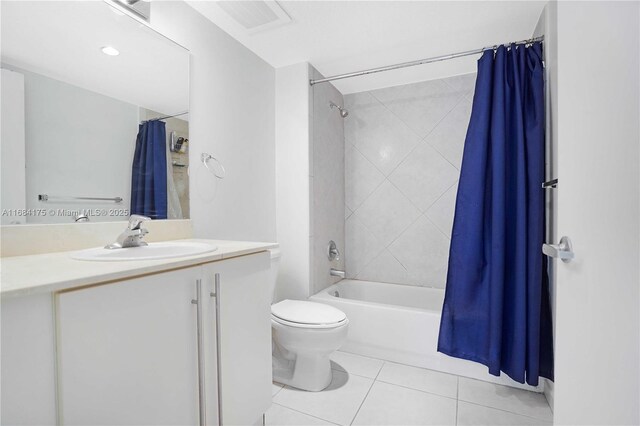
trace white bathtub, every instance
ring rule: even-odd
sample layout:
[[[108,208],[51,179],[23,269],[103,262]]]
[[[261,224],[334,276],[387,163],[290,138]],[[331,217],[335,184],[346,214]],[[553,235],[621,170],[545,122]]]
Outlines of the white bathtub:
[[[505,376],[497,377],[490,375],[487,368],[480,364],[447,356],[436,351],[440,320],[440,314],[444,298],[444,290],[440,289],[345,279],[310,297],[310,300],[331,305],[345,312],[350,322],[347,341],[341,350],[362,355],[444,372],[540,392],[544,389],[542,385],[535,387],[520,384]]]

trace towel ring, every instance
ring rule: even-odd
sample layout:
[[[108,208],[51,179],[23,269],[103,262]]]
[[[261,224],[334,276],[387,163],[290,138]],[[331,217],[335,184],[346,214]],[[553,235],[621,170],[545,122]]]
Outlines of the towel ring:
[[[213,175],[219,179],[224,179],[226,174],[226,171],[224,167],[218,159],[207,153],[202,153],[201,156],[201,160],[203,164]],[[209,167],[208,162],[210,160],[214,160],[218,165],[221,171],[221,174],[217,173],[213,169]]]

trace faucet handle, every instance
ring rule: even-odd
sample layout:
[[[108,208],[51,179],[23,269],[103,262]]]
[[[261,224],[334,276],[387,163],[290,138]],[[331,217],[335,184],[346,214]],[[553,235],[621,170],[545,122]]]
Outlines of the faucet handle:
[[[332,239],[329,243],[327,250],[328,259],[331,261],[338,260],[340,260],[340,253],[335,242]]]
[[[138,230],[143,222],[153,220],[149,217],[135,214],[130,216],[129,220],[128,229],[133,230]]]

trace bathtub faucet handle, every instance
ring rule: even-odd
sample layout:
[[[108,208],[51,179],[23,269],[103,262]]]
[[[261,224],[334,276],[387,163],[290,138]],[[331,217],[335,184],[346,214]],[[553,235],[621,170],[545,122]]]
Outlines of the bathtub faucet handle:
[[[330,275],[333,276],[339,277],[344,279],[346,275],[344,271],[339,270],[332,268],[330,270]]]
[[[335,242],[332,239],[329,243],[327,250],[328,259],[331,261],[338,260],[340,260],[340,253]]]

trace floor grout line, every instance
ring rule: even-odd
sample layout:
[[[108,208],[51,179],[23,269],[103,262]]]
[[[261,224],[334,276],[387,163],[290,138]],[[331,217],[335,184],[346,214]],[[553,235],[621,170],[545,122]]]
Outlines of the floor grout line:
[[[355,376],[368,379],[371,380],[375,380],[374,378],[360,374],[356,374],[345,370],[340,370],[333,368],[330,370],[341,373],[346,373],[346,374]]]
[[[278,384],[280,387],[276,392],[272,394],[272,399],[283,389],[285,385],[278,383]],[[274,383],[273,381],[272,383]]]
[[[374,379],[371,384],[364,398],[360,404],[358,408],[349,425],[352,425],[360,411],[363,405],[367,399],[371,390],[373,386],[376,382],[376,380]]]
[[[424,393],[449,399],[456,399],[456,412],[455,417],[457,426],[458,416],[459,402],[468,403],[477,406],[493,409],[504,412],[544,422],[549,422],[549,420],[505,409],[465,400],[460,400],[460,380],[463,376],[450,373],[447,373],[437,370],[413,366],[406,364],[384,360],[357,354],[352,354],[355,355],[371,359],[382,361],[383,363],[375,377],[374,382],[378,382],[413,390]],[[379,376],[386,364],[395,364],[444,374],[456,377],[456,396],[452,397],[411,387],[398,384],[379,379]],[[342,373],[352,374],[356,376],[371,379],[370,377],[358,375],[345,371]],[[514,388],[528,392],[532,392],[524,389]],[[481,380],[477,379],[470,379],[484,382],[486,382]],[[501,387],[506,385],[497,385]],[[361,411],[359,407],[358,412]],[[349,354],[349,352],[344,352]],[[364,402],[366,401],[366,396]]]
[[[543,419],[539,417],[534,417],[530,415],[519,413],[520,412],[510,411],[502,408],[498,408],[493,406],[485,405],[475,402],[464,400],[458,400],[461,402],[481,407],[488,408],[507,413],[536,420],[541,422],[552,423],[554,419],[550,420]]]
[[[279,406],[296,412],[316,419],[335,425],[339,425],[338,423],[332,422],[323,418],[298,410],[278,403],[273,402],[271,403]]]
[[[456,397],[448,396],[432,392],[426,391],[421,389],[417,389],[413,387],[411,387],[407,386],[378,379],[375,381],[382,383],[399,387],[406,389],[412,390],[423,393],[453,400],[457,400],[457,398]]]
[[[455,425],[457,426],[458,424],[458,419],[459,399],[459,382],[460,384],[459,376],[457,376],[456,379],[456,400],[455,419]]]
[[[471,401],[460,399],[460,384],[462,376],[431,369],[413,366],[407,364],[399,363],[348,352],[343,353],[357,356],[377,361],[382,361],[374,378],[352,373],[343,367],[344,371],[332,368],[332,372],[337,372],[358,377],[372,381],[364,397],[349,424],[352,425],[355,421],[361,410],[368,398],[373,387],[377,383],[382,383],[394,386],[456,401],[455,410],[455,425],[458,425],[459,417],[460,402],[495,410],[506,413],[537,421],[543,424],[553,424],[553,412],[551,420],[546,419],[519,412]],[[382,371],[387,364],[395,364],[445,374],[456,378],[456,393],[455,397],[448,396],[386,381],[379,378]],[[310,417],[333,424],[337,424],[323,418],[273,401],[272,403]],[[274,396],[289,386],[282,386]],[[476,379],[471,379],[473,380],[484,381]],[[338,365],[335,361],[331,361]],[[525,390],[522,391],[531,392]]]
[[[371,385],[359,407],[350,423],[350,425],[352,425],[360,411],[363,405],[366,401],[368,397],[371,390],[377,381],[377,378],[384,367],[386,363],[384,360],[382,365],[378,371],[375,378],[372,381]]]

